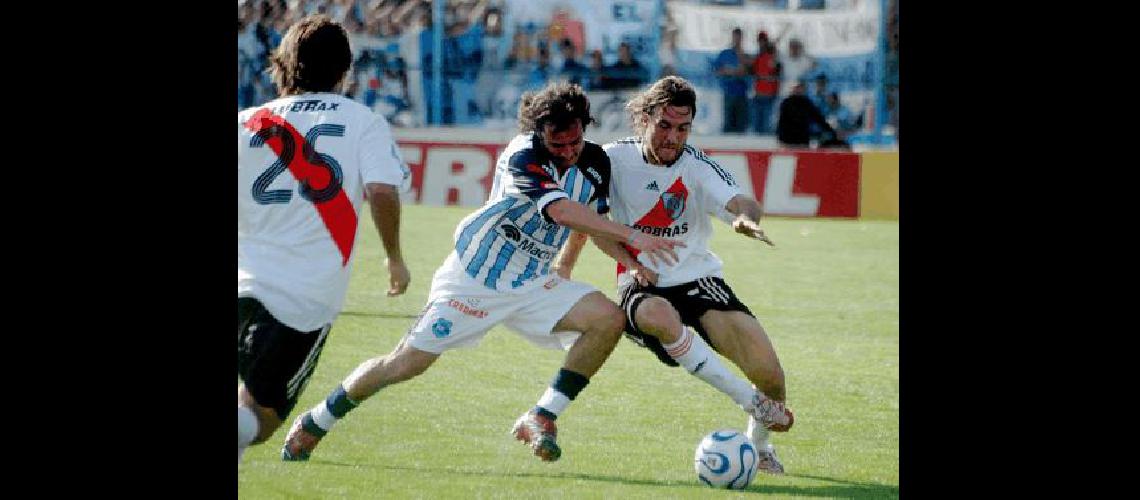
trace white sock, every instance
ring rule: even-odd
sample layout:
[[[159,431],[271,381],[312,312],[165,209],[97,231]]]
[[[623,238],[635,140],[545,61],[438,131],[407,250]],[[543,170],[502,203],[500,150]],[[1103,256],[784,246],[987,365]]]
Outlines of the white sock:
[[[258,431],[258,421],[256,416],[250,408],[242,406],[238,406],[238,457],[239,463],[245,448],[256,438]]]
[[[325,401],[322,401],[310,410],[310,415],[317,426],[326,431],[330,431],[338,420],[328,409]]]
[[[683,327],[682,333],[676,342],[664,346],[668,354],[691,374],[711,385],[727,395],[735,402],[742,407],[747,407],[751,405],[754,392],[751,383],[738,377],[729,371],[700,335],[693,334],[688,327]]]
[[[769,444],[770,431],[761,425],[755,418],[750,415],[748,418],[749,422],[748,423],[746,434],[756,447],[759,450],[765,449]]]
[[[571,401],[567,396],[551,387],[548,387],[536,405],[558,416],[564,411]]]

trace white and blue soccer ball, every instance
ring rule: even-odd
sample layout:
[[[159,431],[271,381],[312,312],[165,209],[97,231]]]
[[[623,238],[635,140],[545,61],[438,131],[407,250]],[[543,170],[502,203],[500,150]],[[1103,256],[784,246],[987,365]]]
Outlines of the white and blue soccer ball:
[[[758,454],[753,444],[744,433],[734,429],[720,429],[710,433],[701,440],[696,449],[694,460],[695,469],[699,480],[710,487],[732,489],[744,489],[750,484],[757,472]]]

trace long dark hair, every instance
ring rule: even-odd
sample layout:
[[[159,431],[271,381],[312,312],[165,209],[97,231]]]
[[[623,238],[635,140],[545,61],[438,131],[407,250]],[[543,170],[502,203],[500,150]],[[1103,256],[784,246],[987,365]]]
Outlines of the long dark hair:
[[[327,16],[318,14],[306,17],[289,28],[271,59],[271,75],[280,95],[291,95],[309,92],[334,92],[351,65],[352,55],[347,35],[344,29]]]
[[[588,124],[596,122],[590,114],[590,103],[581,87],[574,84],[563,82],[556,82],[548,85],[540,91],[524,93],[521,99],[518,115],[519,132],[541,132],[547,124],[553,125],[554,131],[562,131],[568,129],[576,120],[580,122],[584,131]]]

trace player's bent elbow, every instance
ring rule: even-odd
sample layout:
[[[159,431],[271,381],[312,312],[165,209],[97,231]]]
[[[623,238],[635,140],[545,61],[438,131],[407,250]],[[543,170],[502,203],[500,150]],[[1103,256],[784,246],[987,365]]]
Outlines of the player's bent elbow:
[[[555,223],[562,226],[566,226],[570,223],[574,222],[572,219],[570,204],[573,203],[567,199],[559,199],[548,204],[545,209],[546,214],[549,219]]]

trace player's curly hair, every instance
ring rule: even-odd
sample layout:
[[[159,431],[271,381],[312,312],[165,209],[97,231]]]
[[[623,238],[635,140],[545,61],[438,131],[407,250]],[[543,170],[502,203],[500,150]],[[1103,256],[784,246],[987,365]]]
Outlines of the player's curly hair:
[[[652,116],[657,109],[663,105],[678,106],[689,106],[694,116],[696,111],[696,93],[694,87],[686,80],[677,76],[667,76],[654,83],[650,88],[634,97],[626,104],[625,108],[631,119],[634,128],[638,135],[644,134],[647,123],[646,117]]]
[[[547,124],[552,124],[554,131],[563,131],[570,127],[575,120],[580,120],[583,130],[596,120],[590,115],[590,102],[580,86],[564,82],[554,82],[537,92],[527,92],[522,95],[518,115],[519,132],[541,132]]]
[[[293,95],[308,92],[335,92],[351,65],[352,54],[347,35],[343,27],[324,15],[317,14],[306,17],[291,26],[285,34],[278,48],[270,58],[270,73],[280,95]]]

